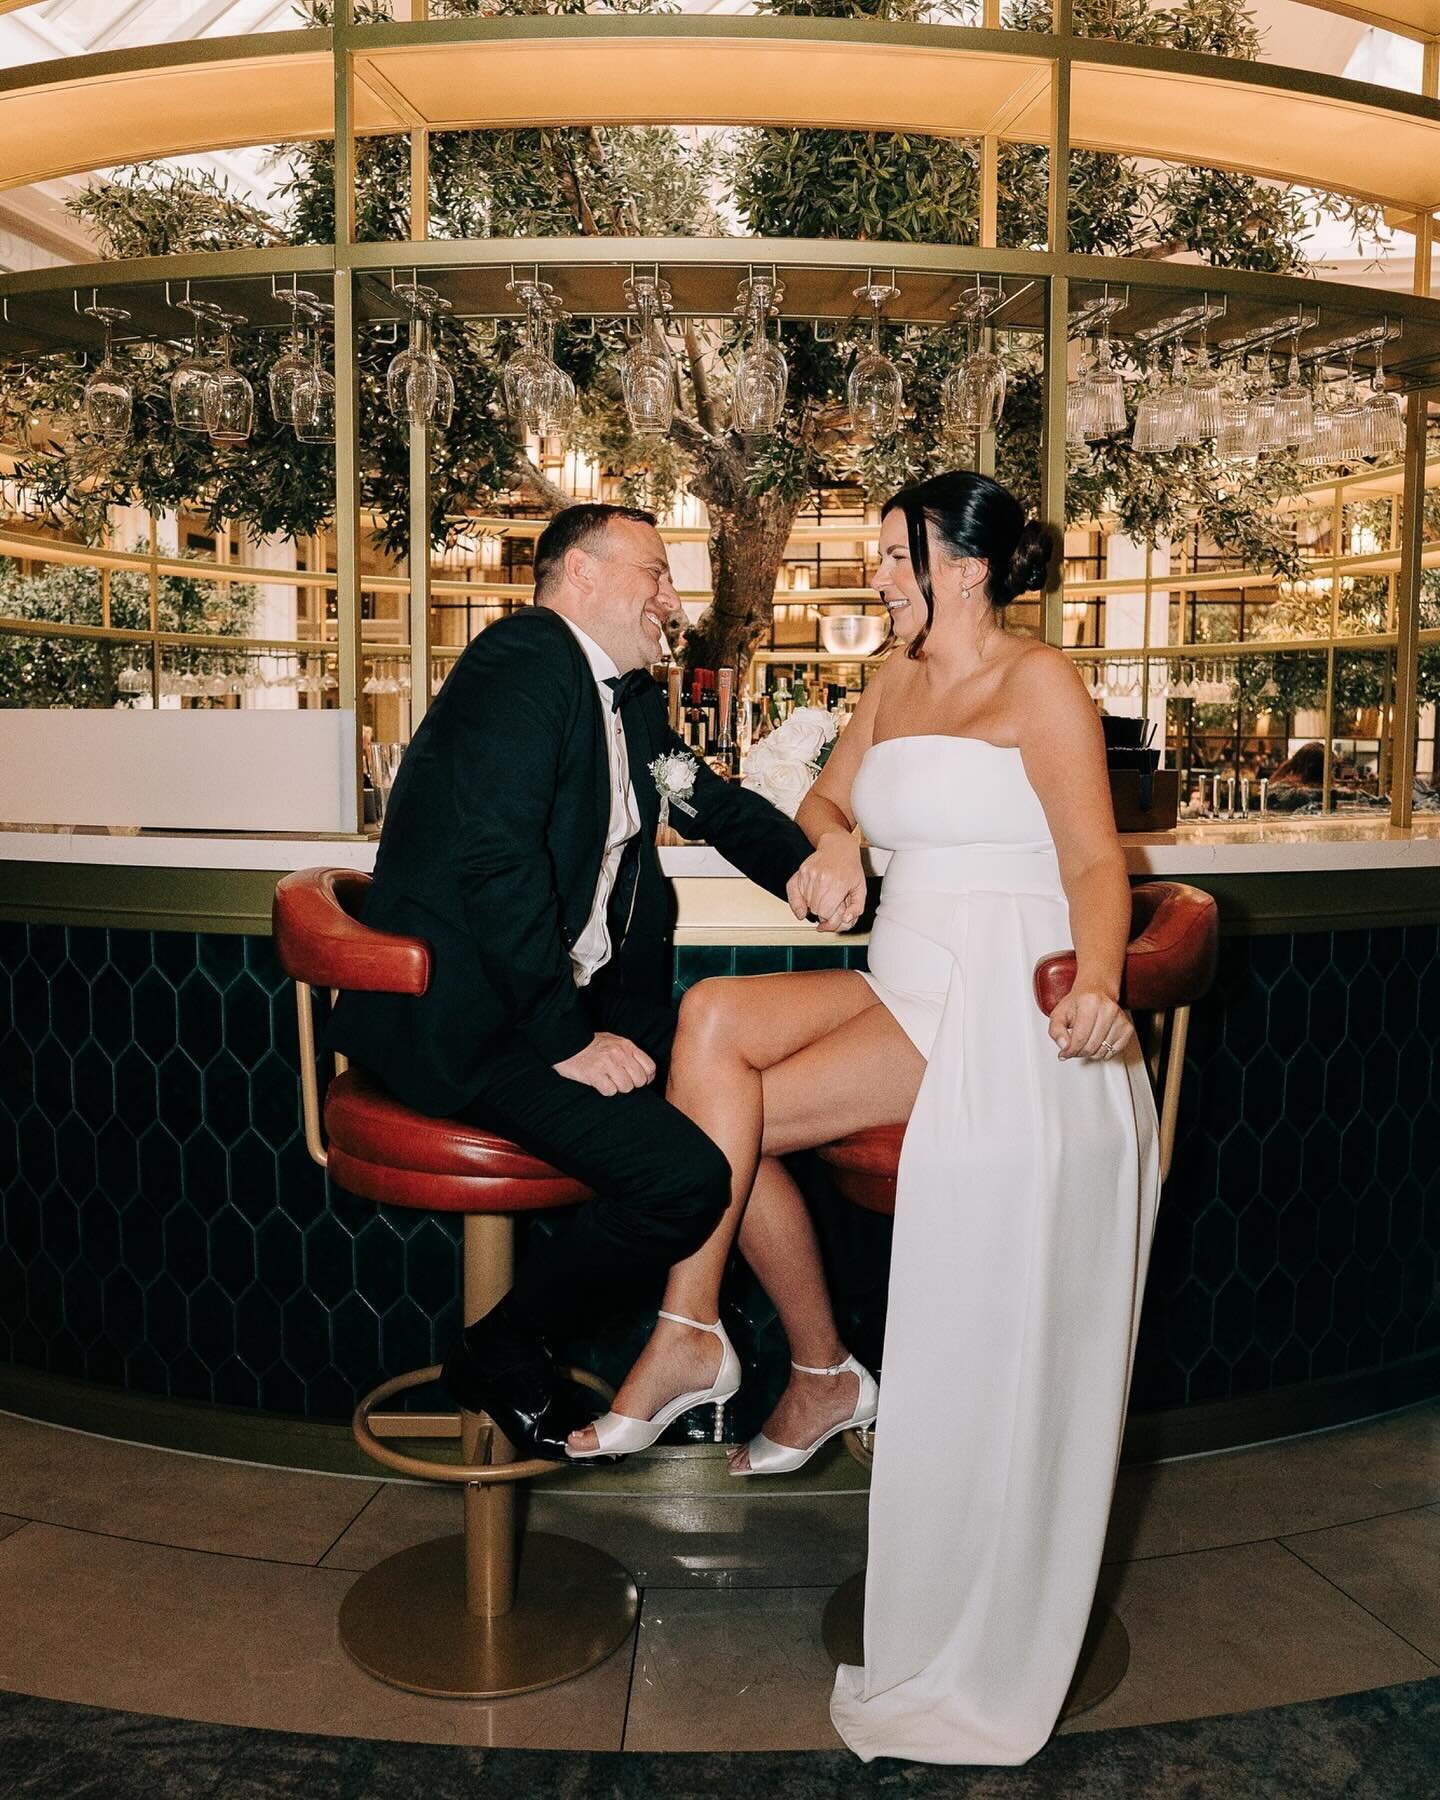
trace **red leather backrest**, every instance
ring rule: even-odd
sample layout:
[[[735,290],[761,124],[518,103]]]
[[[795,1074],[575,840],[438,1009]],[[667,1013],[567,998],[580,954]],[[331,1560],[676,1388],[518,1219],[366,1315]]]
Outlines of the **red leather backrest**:
[[[1122,982],[1121,1003],[1132,1010],[1160,1011],[1195,1002],[1209,990],[1214,978],[1218,949],[1218,909],[1212,896],[1178,883],[1148,882],[1132,887],[1132,920]],[[1048,1016],[1069,991],[1075,979],[1076,959],[1073,949],[1042,958],[1034,970],[1034,993],[1040,1010]]]
[[[372,878],[358,871],[334,868],[297,871],[283,877],[277,885],[272,908],[273,934],[280,962],[290,976],[318,987],[422,995],[430,984],[431,962],[429,947],[420,939],[381,932],[367,927],[357,918]]]

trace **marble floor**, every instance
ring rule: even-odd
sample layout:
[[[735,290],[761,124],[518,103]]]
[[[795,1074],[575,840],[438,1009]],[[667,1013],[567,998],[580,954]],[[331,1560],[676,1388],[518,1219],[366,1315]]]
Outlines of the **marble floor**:
[[[522,1747],[663,1750],[836,1748],[826,1709],[831,1673],[818,1628],[830,1589],[864,1563],[864,1495],[841,1465],[796,1489],[728,1491],[714,1480],[675,1483],[719,1492],[652,1494],[561,1480],[532,1498],[530,1523],[596,1543],[626,1562],[643,1591],[638,1632],[598,1670],[561,1688],[494,1704],[427,1700],[374,1683],[351,1664],[337,1642],[336,1613],[354,1574],[401,1547],[457,1529],[458,1499],[437,1488],[221,1462],[100,1439],[0,1414],[0,1689],[196,1720],[415,1741]],[[1131,1635],[1131,1669],[1114,1695],[1066,1731],[1166,1721],[1346,1693],[1440,1674],[1440,1402],[1358,1426],[1262,1448],[1123,1472],[1101,1586]]]

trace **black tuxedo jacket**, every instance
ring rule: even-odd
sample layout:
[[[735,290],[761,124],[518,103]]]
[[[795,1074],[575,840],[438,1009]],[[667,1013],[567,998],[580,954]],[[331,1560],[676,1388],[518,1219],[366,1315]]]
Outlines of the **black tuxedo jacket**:
[[[340,995],[328,1042],[370,1071],[403,1103],[433,1116],[450,1116],[483,1093],[486,1059],[519,1039],[550,1065],[569,1058],[589,1043],[595,1030],[575,988],[569,951],[589,919],[603,856],[611,800],[606,718],[588,662],[568,625],[554,612],[532,606],[486,628],[464,651],[405,753],[388,802],[364,919],[375,928],[424,938],[433,954],[430,986],[423,997],[351,992]],[[670,1007],[673,897],[654,848],[660,801],[647,766],[660,753],[684,748],[669,730],[663,691],[653,683],[621,710],[641,830],[633,906],[606,988],[622,1000],[611,1027],[643,1042]],[[762,798],[716,776],[701,763],[691,798],[697,817],[682,820],[686,836],[702,836],[752,879],[779,896],[811,846],[799,828]]]

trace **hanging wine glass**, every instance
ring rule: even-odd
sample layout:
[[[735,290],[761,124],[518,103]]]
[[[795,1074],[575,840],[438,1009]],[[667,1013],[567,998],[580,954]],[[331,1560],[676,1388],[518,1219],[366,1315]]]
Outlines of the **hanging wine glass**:
[[[507,360],[502,369],[502,388],[508,413],[521,433],[533,429],[533,392],[536,385],[544,380],[548,361],[541,346],[540,323],[544,306],[540,285],[530,281],[515,281],[507,284],[507,291],[515,294],[524,307],[524,322],[522,343]]]
[[[1180,415],[1177,442],[1184,445],[1193,445],[1217,436],[1220,429],[1220,384],[1218,374],[1211,364],[1207,339],[1203,328],[1186,381],[1184,400]]]
[[[1158,348],[1152,347],[1148,353],[1145,374],[1145,390],[1137,405],[1132,436],[1132,449],[1139,452],[1164,453],[1175,449],[1178,424],[1178,409],[1175,404],[1173,391],[1165,382]]]
[[[898,367],[882,352],[880,337],[881,314],[885,302],[899,296],[899,289],[893,285],[869,283],[854,290],[855,297],[868,303],[871,308],[871,335],[869,347],[857,354],[847,382],[847,395],[853,432],[864,440],[876,441],[892,436],[898,429],[903,401],[903,383]]]
[[[438,390],[436,361],[428,342],[428,307],[439,296],[434,289],[416,282],[394,285],[393,292],[408,313],[407,344],[389,362],[386,380],[387,403],[393,416],[407,425],[424,425],[430,422],[434,411]]]
[[[208,430],[205,419],[205,389],[214,365],[204,345],[204,327],[218,319],[223,309],[213,302],[187,298],[176,303],[178,308],[191,316],[193,323],[191,350],[176,366],[171,376],[169,390],[172,420],[179,432],[193,435],[206,435]]]
[[[319,297],[310,291],[293,288],[280,295],[291,308],[290,338],[285,349],[268,371],[267,382],[272,415],[279,424],[295,427],[295,391],[310,369],[310,358],[306,353],[301,322],[302,312],[316,303]]]
[[[104,329],[104,347],[102,361],[85,384],[83,407],[84,425],[95,443],[106,446],[119,445],[129,437],[133,412],[134,392],[112,361],[113,326],[129,320],[131,314],[123,308],[93,304],[84,309],[87,315],[100,321]]]
[[[561,451],[574,422],[578,397],[573,380],[556,362],[554,352],[555,336],[560,319],[552,302],[540,321],[540,343],[546,366],[543,374],[533,388],[531,406],[535,428],[540,437],[558,440],[553,448]]]
[[[781,349],[767,339],[767,320],[783,295],[783,286],[769,277],[753,276],[741,287],[741,305],[748,314],[749,340],[737,363],[732,403],[732,420],[735,431],[745,438],[768,436],[777,429],[784,407],[788,386],[788,365]]]
[[[1379,457],[1396,457],[1402,452],[1404,438],[1402,412],[1399,397],[1388,391],[1383,366],[1383,344],[1377,344],[1370,393],[1363,403],[1363,409],[1368,428],[1370,454]]]
[[[1066,442],[1073,446],[1082,446],[1086,443],[1084,412],[1085,400],[1092,361],[1092,341],[1088,336],[1082,339],[1081,351],[1077,360],[1075,376],[1066,383]]]
[[[1006,372],[1003,359],[994,351],[976,348],[975,335],[978,324],[1004,301],[1003,290],[975,286],[964,293],[951,309],[964,320],[966,331],[966,353],[960,364],[949,372],[942,386],[942,415],[955,431],[970,434],[995,430],[1002,413],[1006,390]]]
[[[625,283],[639,321],[636,340],[620,364],[624,402],[632,429],[640,436],[661,436],[668,432],[673,418],[676,376],[674,363],[665,341],[659,321],[668,296],[668,288],[654,277],[636,276]]]
[[[429,305],[427,321],[428,345],[433,359],[436,381],[436,395],[431,417],[431,425],[442,429],[450,424],[456,397],[456,385],[452,371],[435,349],[435,320],[442,317],[451,310],[451,301],[437,295]]]
[[[1107,318],[1105,327],[1096,348],[1081,401],[1081,427],[1086,441],[1103,440],[1124,431],[1127,422],[1122,376],[1114,366]]]
[[[1303,381],[1298,349],[1298,332],[1292,342],[1285,383],[1276,394],[1277,431],[1287,446],[1297,448],[1309,442],[1314,433],[1314,410],[1310,391]]]
[[[1354,371],[1354,349],[1348,352],[1345,376],[1334,391],[1331,408],[1336,448],[1343,459],[1352,460],[1369,454],[1369,429]]]
[[[222,333],[219,366],[211,371],[204,389],[205,420],[211,442],[219,446],[236,446],[244,444],[250,436],[254,415],[254,393],[250,382],[232,363],[232,339],[235,328],[248,322],[243,315],[222,312],[218,321]]]
[[[326,302],[317,301],[305,309],[312,318],[310,366],[305,376],[297,382],[294,399],[296,438],[303,442],[318,443],[334,442],[336,431],[336,386],[334,378],[322,364],[322,321],[334,308]]]
[[[1231,362],[1221,370],[1220,393],[1220,422],[1216,437],[1216,455],[1224,461],[1244,460],[1255,454],[1251,444],[1249,400],[1243,366]]]
[[[1341,455],[1333,414],[1330,408],[1322,367],[1317,363],[1314,371],[1312,397],[1312,436],[1298,453],[1301,464],[1312,467],[1327,467],[1340,460]]]

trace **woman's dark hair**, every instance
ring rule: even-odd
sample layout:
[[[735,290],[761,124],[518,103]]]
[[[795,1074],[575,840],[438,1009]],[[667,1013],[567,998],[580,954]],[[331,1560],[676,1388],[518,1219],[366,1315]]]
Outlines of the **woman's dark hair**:
[[[882,506],[881,520],[897,509],[905,515],[911,564],[927,610],[926,624],[907,648],[907,656],[917,659],[934,621],[934,596],[927,523],[952,560],[975,558],[987,563],[989,599],[998,611],[1020,594],[1044,586],[1053,550],[1051,535],[1039,521],[1026,522],[1022,507],[1010,492],[988,476],[953,470],[898,491]]]

